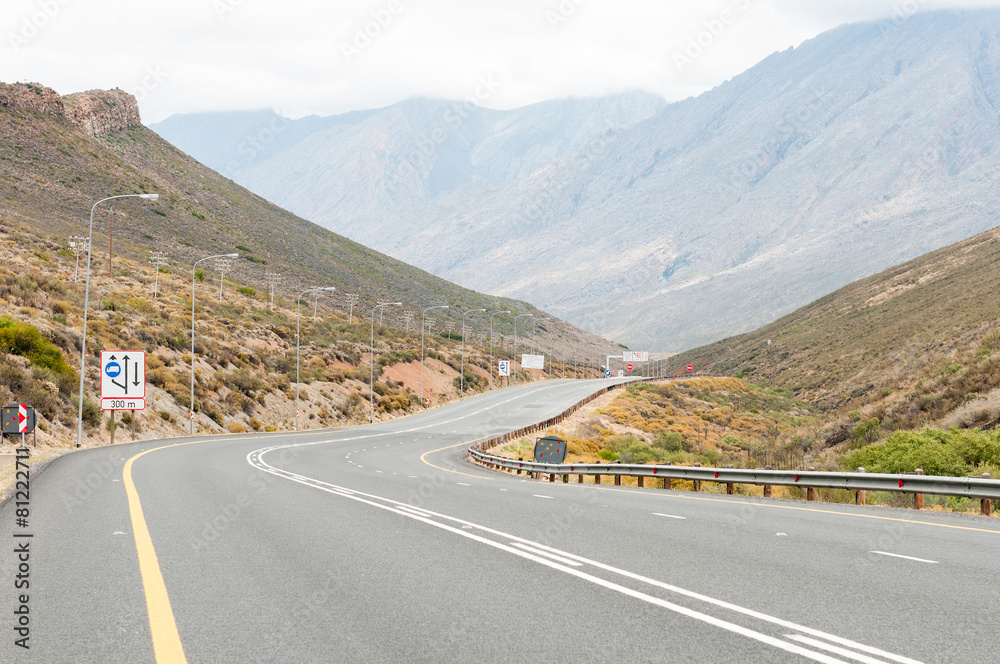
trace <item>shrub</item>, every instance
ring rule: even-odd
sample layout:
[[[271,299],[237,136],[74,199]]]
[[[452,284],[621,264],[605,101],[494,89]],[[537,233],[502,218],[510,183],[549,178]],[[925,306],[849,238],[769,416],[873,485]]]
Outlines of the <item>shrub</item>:
[[[679,433],[671,431],[662,431],[656,435],[653,444],[654,447],[660,448],[668,452],[680,452],[683,448],[683,437]]]
[[[251,417],[249,420],[250,425],[254,431],[260,431],[263,426],[261,422],[255,417]]]
[[[912,472],[919,467],[928,475],[967,476],[980,464],[1000,464],[1000,433],[994,432],[926,429],[918,432],[898,431],[893,433],[886,442],[865,447],[850,454],[844,460],[844,468],[865,467],[868,472],[894,473]]]
[[[237,292],[246,296],[252,298],[256,296],[256,290],[250,287],[237,287]]]
[[[75,381],[76,375],[66,362],[60,350],[40,333],[37,329],[26,323],[15,321],[8,317],[0,316],[0,351],[25,357],[35,366],[48,369],[58,376],[70,382]]]
[[[246,431],[245,427],[239,422],[231,421],[227,426],[227,430],[231,433],[238,434],[245,433]]]
[[[276,432],[277,430],[276,426],[271,425],[267,425],[263,428],[265,432]]]
[[[880,420],[877,418],[870,418],[862,421],[853,428],[851,437],[856,444],[867,445],[873,443],[879,438],[880,432]]]

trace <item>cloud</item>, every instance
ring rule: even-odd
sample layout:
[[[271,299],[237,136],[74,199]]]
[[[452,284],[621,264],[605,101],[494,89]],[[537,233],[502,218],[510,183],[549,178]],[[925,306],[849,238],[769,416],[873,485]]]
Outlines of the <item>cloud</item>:
[[[675,100],[705,91],[749,68],[761,59],[845,22],[879,19],[914,4],[923,10],[957,7],[999,7],[998,1],[898,0],[721,0],[693,3],[683,0],[511,0],[478,4],[464,0],[365,0],[361,2],[238,0],[177,0],[155,3],[109,0],[6,0],[0,16],[0,81],[31,80],[53,86],[62,93],[100,87],[143,91],[141,105],[145,122],[154,122],[176,112],[262,108],[282,109],[293,116],[335,113],[387,105],[413,95],[463,99],[481,76],[492,75],[504,83],[488,104],[502,109],[555,97],[597,95],[642,88]],[[151,70],[163,73],[154,87],[149,85]],[[690,61],[678,65],[678,53]]]

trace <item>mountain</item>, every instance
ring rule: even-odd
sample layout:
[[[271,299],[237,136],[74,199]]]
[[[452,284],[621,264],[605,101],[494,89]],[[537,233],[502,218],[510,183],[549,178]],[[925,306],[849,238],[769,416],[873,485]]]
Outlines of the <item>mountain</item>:
[[[668,105],[641,93],[582,100],[558,100],[509,111],[471,108],[461,103],[414,99],[387,108],[324,118],[284,119],[270,113],[178,115],[154,126],[154,130],[261,195],[330,228],[470,288],[528,299],[575,323],[650,350],[680,350],[759,327],[843,285],[993,227],[998,209],[994,183],[999,157],[997,107],[1000,100],[1000,11],[925,12],[906,19],[843,26],[767,58],[746,72],[697,97]]]
[[[993,229],[848,285],[754,332],[730,338],[674,356],[669,361],[672,373],[682,375],[689,363],[698,371],[734,375],[780,387],[820,407],[856,420],[855,411],[876,418],[891,430],[920,428],[928,425],[991,428],[1000,426],[1000,281],[1000,229]]]
[[[461,325],[463,311],[470,309],[509,310],[544,318],[544,312],[520,301],[495,297],[465,289],[338,235],[275,206],[202,165],[142,125],[134,97],[121,91],[91,91],[63,97],[39,84],[0,84],[0,218],[4,223],[22,225],[56,236],[86,235],[91,205],[106,196],[144,192],[159,193],[158,203],[119,201],[114,204],[114,253],[146,263],[149,250],[165,252],[173,264],[190,265],[207,255],[236,252],[241,255],[227,275],[266,293],[269,273],[278,277],[277,295],[288,297],[315,285],[333,285],[338,289],[327,301],[348,312],[347,293],[361,294],[354,315],[370,310],[377,300],[402,301],[404,306],[389,308],[383,318],[402,326],[407,311],[416,321],[425,307],[448,303],[452,309],[435,312]],[[620,346],[558,320],[539,325],[549,345],[593,357]],[[108,246],[109,204],[98,207],[95,225],[95,256]],[[514,328],[508,317],[495,317],[496,331],[509,334]],[[489,324],[475,312],[465,321],[481,332]]]

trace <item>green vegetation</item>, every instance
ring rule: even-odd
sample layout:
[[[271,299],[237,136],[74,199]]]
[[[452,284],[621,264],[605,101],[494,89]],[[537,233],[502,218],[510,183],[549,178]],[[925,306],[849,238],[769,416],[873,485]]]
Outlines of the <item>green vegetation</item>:
[[[76,379],[76,373],[68,366],[62,353],[56,346],[42,336],[36,328],[26,323],[14,320],[6,316],[0,316],[0,352],[22,356],[30,360],[32,365],[48,370],[60,377],[71,381]]]
[[[995,477],[1000,477],[1000,431],[977,431],[926,429],[922,431],[896,431],[885,442],[864,447],[847,455],[843,461],[844,468],[850,471],[863,466],[867,472],[884,473],[904,473],[922,469],[925,474],[962,477],[989,472]]]

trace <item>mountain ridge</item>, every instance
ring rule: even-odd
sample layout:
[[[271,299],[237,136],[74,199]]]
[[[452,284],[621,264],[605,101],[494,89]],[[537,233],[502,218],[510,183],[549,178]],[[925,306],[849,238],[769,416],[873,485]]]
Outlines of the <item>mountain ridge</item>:
[[[573,113],[590,112],[587,136],[561,143],[564,132],[540,137],[512,123],[497,145],[529,136],[544,146],[519,162],[505,152],[468,149],[468,135],[454,132],[398,178],[385,205],[388,176],[413,154],[413,145],[432,130],[426,112],[372,111],[365,131],[341,129],[279,158],[250,161],[232,177],[307,216],[433,272],[484,291],[531,299],[569,319],[650,350],[679,350],[760,326],[852,281],[990,228],[1000,202],[989,186],[999,167],[1000,134],[993,100],[1000,99],[1000,12],[993,9],[921,13],[900,21],[845,25],[768,57],[744,73],[699,96],[668,104],[628,107],[628,98],[607,98],[584,108],[559,99],[541,110],[554,113],[549,126],[576,122]],[[493,179],[466,177],[469,165]],[[517,117],[535,123],[533,107]]]

